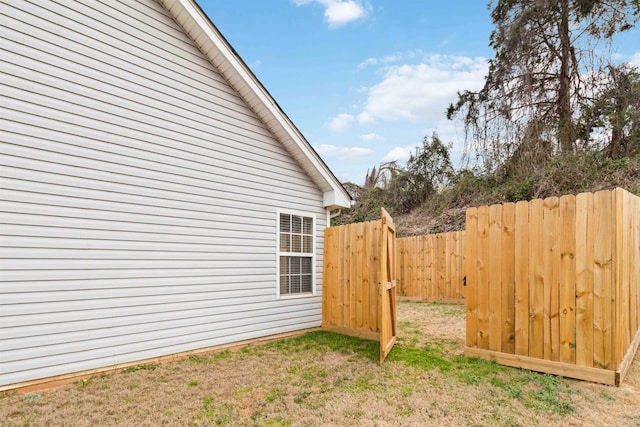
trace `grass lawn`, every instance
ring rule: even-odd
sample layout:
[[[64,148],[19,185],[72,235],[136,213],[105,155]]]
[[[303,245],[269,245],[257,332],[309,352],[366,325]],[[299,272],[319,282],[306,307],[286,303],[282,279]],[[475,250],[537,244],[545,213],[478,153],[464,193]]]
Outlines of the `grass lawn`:
[[[159,365],[142,365],[116,374],[89,378],[60,388],[29,394],[11,394],[0,397],[0,426],[68,425],[73,426],[116,425],[155,426],[159,425],[302,426],[417,426],[424,425],[471,426],[592,425],[629,426],[640,425],[640,356],[636,357],[625,383],[619,388],[571,380],[500,366],[494,363],[462,357],[464,334],[464,306],[401,302],[398,307],[399,342],[383,365],[378,364],[378,343],[320,331],[293,338],[231,352],[227,351]]]

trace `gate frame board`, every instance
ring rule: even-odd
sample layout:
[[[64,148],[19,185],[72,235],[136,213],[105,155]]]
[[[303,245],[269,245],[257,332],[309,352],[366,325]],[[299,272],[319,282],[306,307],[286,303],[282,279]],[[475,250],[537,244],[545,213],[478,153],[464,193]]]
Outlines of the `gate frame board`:
[[[380,291],[379,317],[380,333],[380,363],[382,363],[390,352],[396,342],[397,334],[396,274],[396,251],[395,226],[391,217],[383,207],[381,210],[382,232],[381,240],[380,265],[381,271],[379,287]]]

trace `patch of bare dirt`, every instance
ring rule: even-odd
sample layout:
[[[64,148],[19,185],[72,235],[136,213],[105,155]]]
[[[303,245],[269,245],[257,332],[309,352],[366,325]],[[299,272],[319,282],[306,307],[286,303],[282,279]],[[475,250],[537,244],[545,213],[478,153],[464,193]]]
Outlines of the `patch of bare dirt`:
[[[401,309],[398,314],[398,321],[404,333],[399,337],[399,341],[412,340],[419,344],[434,344],[445,346],[449,354],[463,355],[465,338],[466,306],[462,305],[431,303],[432,304],[402,302],[400,305]],[[424,312],[428,310],[428,315]]]
[[[441,214],[437,216],[433,216],[423,212],[421,209],[416,209],[407,214],[394,216],[398,237],[432,234],[454,231],[465,230],[466,208],[451,208],[446,210]]]

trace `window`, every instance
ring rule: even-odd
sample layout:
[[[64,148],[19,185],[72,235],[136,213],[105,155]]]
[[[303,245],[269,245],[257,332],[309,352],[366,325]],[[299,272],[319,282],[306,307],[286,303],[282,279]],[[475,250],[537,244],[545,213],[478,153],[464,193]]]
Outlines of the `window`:
[[[279,213],[278,235],[279,241],[278,252],[279,296],[313,294],[314,288],[314,220],[313,216],[285,213]]]

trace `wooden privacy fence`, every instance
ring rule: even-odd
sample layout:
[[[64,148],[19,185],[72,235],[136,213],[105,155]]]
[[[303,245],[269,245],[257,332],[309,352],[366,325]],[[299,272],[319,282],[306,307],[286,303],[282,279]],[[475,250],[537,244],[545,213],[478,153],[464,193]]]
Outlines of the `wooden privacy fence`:
[[[493,358],[502,364],[610,384],[619,384],[626,374],[640,341],[640,198],[621,189],[591,193],[468,209],[466,215],[466,233],[464,247],[467,307],[466,355]]]
[[[343,334],[380,341],[380,357],[382,362],[396,341],[396,250],[395,227],[392,219],[383,208],[381,220],[326,228],[325,233],[324,267],[323,274],[323,301],[322,328]]]
[[[398,263],[398,296],[407,299],[416,299],[424,301],[438,301],[454,303],[464,303],[465,293],[462,250],[465,231],[457,231],[430,235],[414,236],[397,239]]]

